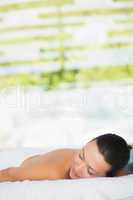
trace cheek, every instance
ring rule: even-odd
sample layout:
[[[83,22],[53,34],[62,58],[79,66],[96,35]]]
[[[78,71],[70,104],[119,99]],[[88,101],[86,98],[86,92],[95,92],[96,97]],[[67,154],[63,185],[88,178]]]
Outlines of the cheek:
[[[94,175],[87,175],[86,179],[87,178],[96,178],[98,176]]]
[[[83,172],[82,173],[81,178],[85,178],[89,179],[90,178],[95,178],[97,176],[91,175],[87,174],[89,173]]]
[[[86,169],[85,168],[82,172],[83,178],[95,178],[96,176],[97,175],[92,175],[88,173]]]
[[[84,171],[82,174],[82,178],[89,178],[88,173],[87,175]]]
[[[74,155],[73,160],[73,164],[76,164],[74,165],[79,164],[80,164],[80,159],[78,155]]]

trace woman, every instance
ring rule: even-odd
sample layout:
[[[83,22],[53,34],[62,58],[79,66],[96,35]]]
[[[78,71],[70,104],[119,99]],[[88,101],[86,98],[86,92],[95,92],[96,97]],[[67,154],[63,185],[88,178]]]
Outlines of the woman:
[[[36,155],[28,158],[23,161],[19,167],[11,167],[0,171],[0,182],[9,181],[14,181],[35,180],[46,180],[69,179],[88,178],[108,176],[112,176],[112,174],[121,169],[128,163],[129,157],[130,152],[129,147],[125,140],[121,137],[115,134],[104,134],[93,139],[80,149],[59,149],[40,155]]]

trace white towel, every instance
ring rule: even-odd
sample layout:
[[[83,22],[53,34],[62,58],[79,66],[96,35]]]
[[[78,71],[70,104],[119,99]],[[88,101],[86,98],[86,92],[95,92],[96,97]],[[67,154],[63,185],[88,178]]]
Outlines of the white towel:
[[[45,199],[48,200],[87,200],[125,200],[129,197],[133,197],[133,174],[128,176],[108,178],[106,177],[101,177],[89,179],[57,180],[29,181],[27,180],[22,182],[16,181],[18,182],[4,182],[0,183],[0,200],[39,200]],[[5,168],[10,166],[19,165],[25,158],[36,154],[48,152],[51,149],[23,148],[21,149],[4,150],[0,151],[0,168]]]

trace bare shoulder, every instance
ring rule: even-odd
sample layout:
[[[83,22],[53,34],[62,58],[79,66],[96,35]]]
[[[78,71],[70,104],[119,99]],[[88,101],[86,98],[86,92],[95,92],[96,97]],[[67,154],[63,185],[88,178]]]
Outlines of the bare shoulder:
[[[35,167],[44,168],[48,166],[54,168],[58,169],[56,168],[62,167],[68,163],[71,159],[73,155],[74,151],[75,153],[74,149],[62,148],[63,149],[58,149],[51,151],[48,152],[43,154],[36,155],[29,157],[22,162],[21,167],[33,167],[31,168]]]
[[[50,160],[52,161],[50,162],[57,162],[69,159],[72,157],[75,151],[75,149],[66,148],[62,148],[60,149],[56,149],[52,151],[48,152],[45,154],[40,155],[42,159],[47,160],[51,161]]]
[[[74,150],[76,149],[68,148],[59,148],[61,149],[56,149],[52,151],[48,152],[49,153],[56,153],[63,154],[61,153],[65,154],[63,153],[67,154],[70,154],[76,151]]]
[[[67,170],[68,172],[70,162],[72,158],[74,151],[74,149],[71,149],[65,148],[63,149],[57,149],[53,151],[47,152],[49,153],[34,156],[27,159],[23,162],[21,166],[20,165],[21,170],[19,169],[21,176],[26,178],[39,179],[52,179],[65,178],[66,176]]]

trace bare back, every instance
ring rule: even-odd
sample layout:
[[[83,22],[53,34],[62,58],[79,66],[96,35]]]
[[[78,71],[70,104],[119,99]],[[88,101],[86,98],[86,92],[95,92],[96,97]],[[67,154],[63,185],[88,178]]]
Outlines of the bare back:
[[[43,180],[44,175],[49,179],[59,178],[60,179],[68,179],[69,177],[69,171],[73,157],[74,153],[78,150],[76,149],[60,149],[45,153],[47,154],[35,155],[24,160],[20,166],[21,169],[25,169],[30,171],[32,177],[33,174],[33,177],[42,177]]]

